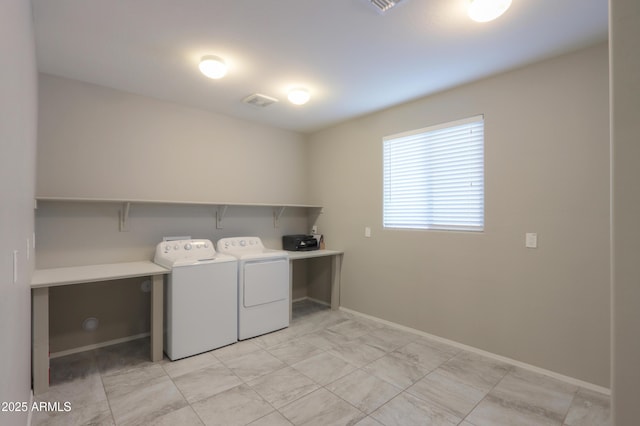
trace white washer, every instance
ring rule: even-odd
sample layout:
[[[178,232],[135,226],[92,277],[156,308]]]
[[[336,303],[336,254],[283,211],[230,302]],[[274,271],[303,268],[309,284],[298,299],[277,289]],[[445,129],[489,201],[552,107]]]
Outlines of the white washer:
[[[216,253],[213,243],[205,239],[189,239],[163,242],[157,245],[154,262],[165,267],[170,268],[172,272],[166,276],[164,286],[165,293],[164,314],[164,351],[171,360],[175,360],[205,352],[233,343],[237,341],[237,260],[232,256]]]
[[[217,251],[235,256],[238,260],[238,339],[243,340],[284,328],[289,327],[289,260],[287,251],[269,249],[265,248],[259,237],[236,237],[220,239],[217,243]]]

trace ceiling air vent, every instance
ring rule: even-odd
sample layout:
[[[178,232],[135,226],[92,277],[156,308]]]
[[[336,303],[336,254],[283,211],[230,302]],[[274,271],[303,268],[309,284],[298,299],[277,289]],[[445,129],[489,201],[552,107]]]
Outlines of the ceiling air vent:
[[[369,0],[371,4],[375,6],[381,14],[389,10],[394,7],[403,0]]]
[[[244,103],[252,105],[259,108],[263,108],[278,102],[278,99],[261,94],[256,93],[251,95],[242,100]]]

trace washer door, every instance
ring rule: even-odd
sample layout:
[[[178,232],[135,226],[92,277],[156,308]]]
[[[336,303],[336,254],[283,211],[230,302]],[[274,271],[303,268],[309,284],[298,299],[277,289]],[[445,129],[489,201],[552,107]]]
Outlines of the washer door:
[[[289,295],[289,263],[287,259],[275,259],[262,261],[246,263],[244,267],[244,294],[243,303],[244,307],[250,307],[287,299]]]

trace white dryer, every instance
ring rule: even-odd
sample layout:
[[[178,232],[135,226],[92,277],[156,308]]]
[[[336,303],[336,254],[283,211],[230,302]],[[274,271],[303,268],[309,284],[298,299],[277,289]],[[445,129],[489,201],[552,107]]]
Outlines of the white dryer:
[[[212,242],[205,239],[165,241],[157,245],[154,262],[172,270],[165,279],[164,290],[164,351],[171,360],[175,360],[194,355],[237,342],[237,261],[235,257],[217,253]]]
[[[243,340],[288,327],[290,303],[289,292],[289,260],[287,251],[269,249],[265,248],[259,237],[235,237],[222,239],[217,242],[218,252],[232,255],[238,259],[238,339]]]

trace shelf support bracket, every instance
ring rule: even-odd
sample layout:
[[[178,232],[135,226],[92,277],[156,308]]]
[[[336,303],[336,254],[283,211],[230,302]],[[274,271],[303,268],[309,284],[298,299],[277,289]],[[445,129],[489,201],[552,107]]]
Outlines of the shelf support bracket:
[[[129,230],[128,227],[128,221],[130,209],[130,202],[125,202],[122,204],[122,208],[119,212],[119,231],[122,232],[126,232]]]
[[[218,206],[216,212],[216,228],[219,229],[223,229],[223,220],[228,208],[228,205],[224,205],[222,206]]]
[[[279,206],[281,207],[274,208],[273,214],[274,220],[274,228],[279,228],[279,221],[283,213],[286,208],[286,206]]]

